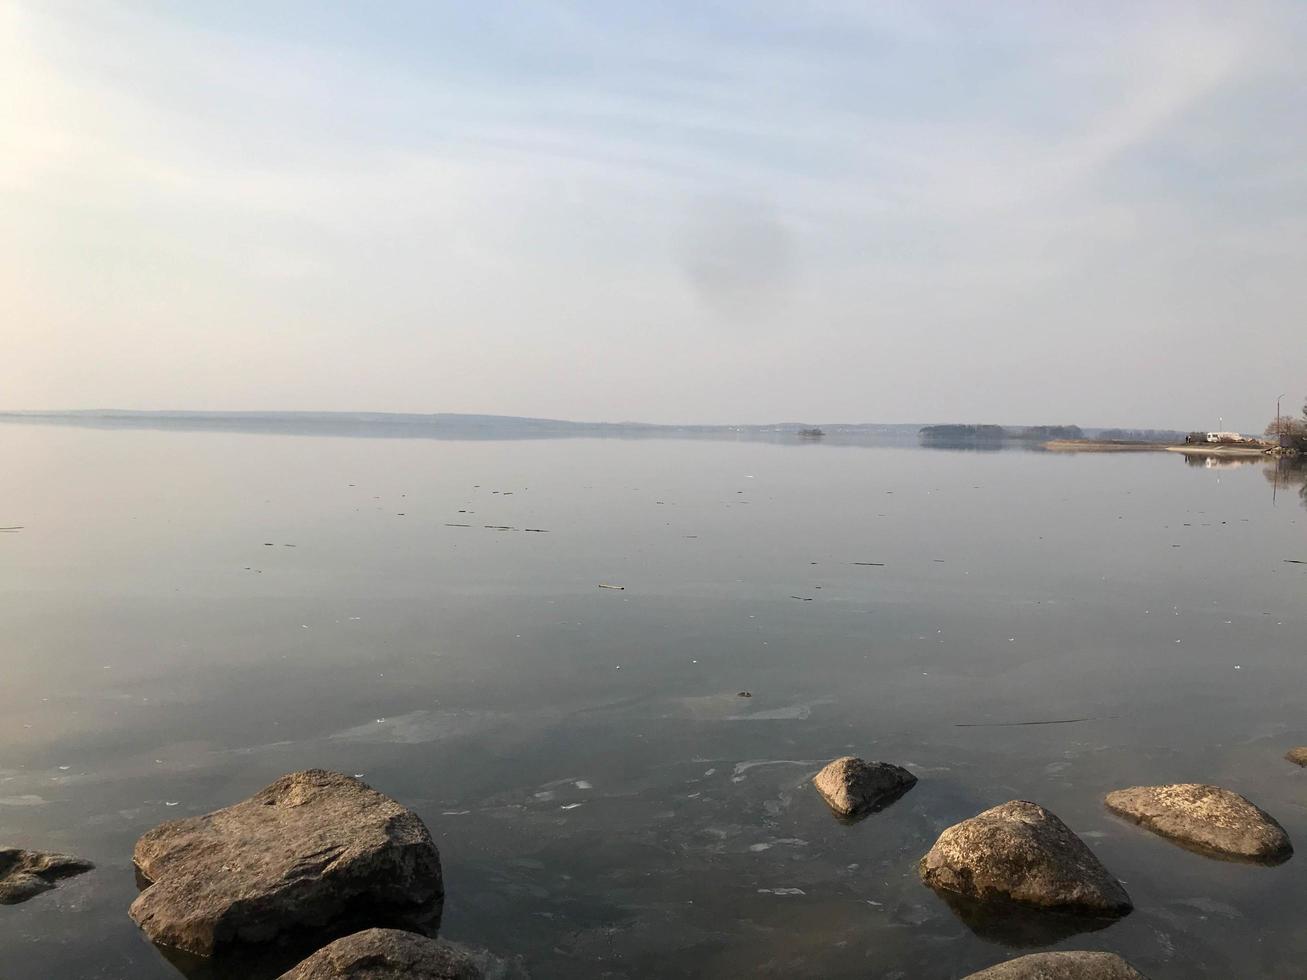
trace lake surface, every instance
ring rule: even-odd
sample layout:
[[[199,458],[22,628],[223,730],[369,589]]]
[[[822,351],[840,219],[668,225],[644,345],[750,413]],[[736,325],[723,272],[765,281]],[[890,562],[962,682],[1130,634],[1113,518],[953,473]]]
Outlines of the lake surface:
[[[0,842],[82,855],[98,869],[0,914],[0,970],[5,978],[183,976],[130,922],[133,841],[152,825],[242,800],[286,771],[317,766],[353,773],[420,812],[440,846],[448,890],[441,935],[492,950],[533,977],[760,976],[951,978],[1014,955],[1013,941],[1116,950],[1153,978],[1301,977],[1307,960],[1307,852],[1274,869],[1219,862],[1183,850],[1110,816],[1100,801],[1107,790],[1147,782],[1212,781],[1240,791],[1269,811],[1307,849],[1307,775],[1281,758],[1307,738],[1307,564],[1307,514],[1297,485],[1275,486],[1265,466],[1194,467],[1175,454],[1087,455],[689,440],[434,441],[2,424],[0,495],[0,532]],[[963,920],[916,878],[915,863],[945,826],[1014,797],[1038,801],[1061,816],[1126,884],[1137,910],[1109,928],[1056,939]],[[850,826],[836,821],[808,782],[820,765],[845,753],[904,764],[921,780],[887,810]]]

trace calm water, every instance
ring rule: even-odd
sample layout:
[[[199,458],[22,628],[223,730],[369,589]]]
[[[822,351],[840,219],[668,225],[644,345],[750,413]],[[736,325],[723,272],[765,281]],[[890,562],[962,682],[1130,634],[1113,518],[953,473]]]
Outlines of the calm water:
[[[1057,940],[1062,947],[1114,949],[1156,978],[1302,977],[1307,956],[1307,774],[1280,759],[1286,747],[1307,742],[1307,564],[1306,514],[1296,485],[1274,491],[1262,465],[1207,470],[1171,454],[1070,456],[697,441],[436,441],[94,429],[0,425],[0,526],[23,526],[0,536],[0,842],[82,854],[99,868],[23,905],[0,908],[0,972],[8,980],[60,977],[164,978],[182,975],[130,923],[133,840],[156,823],[234,803],[289,770],[320,765],[356,774],[419,811],[438,840],[447,876],[443,935],[520,958],[534,977],[781,976],[952,978],[1011,955],[1012,930],[966,925],[916,878],[914,865],[944,826],[1011,798],[1035,799],[1059,813],[1127,884],[1137,911],[1109,928]],[[1126,784],[1188,780],[1218,781],[1249,796],[1280,819],[1303,853],[1272,869],[1206,860],[1113,819],[1100,804],[1104,792]],[[835,821],[807,781],[820,764],[846,752],[909,765],[921,783],[890,809],[850,827]]]

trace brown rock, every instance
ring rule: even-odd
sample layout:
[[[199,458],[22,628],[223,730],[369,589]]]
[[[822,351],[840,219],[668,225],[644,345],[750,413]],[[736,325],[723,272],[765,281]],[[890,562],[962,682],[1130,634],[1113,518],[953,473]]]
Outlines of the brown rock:
[[[1118,955],[1106,952],[1074,951],[1059,951],[1032,954],[1004,962],[969,975],[962,980],[1147,980]]]
[[[1121,915],[1133,908],[1126,891],[1082,841],[1058,817],[1035,803],[1012,800],[946,829],[918,865],[922,881],[934,888],[984,902],[1009,901],[1036,908],[1097,915]]]
[[[859,758],[848,756],[833,760],[814,777],[813,783],[834,812],[841,817],[852,817],[877,811],[900,797],[918,781],[914,774],[899,766],[882,762],[867,762]]]
[[[281,976],[279,980],[419,980],[481,980],[483,975],[468,955],[443,943],[414,933],[391,929],[369,929],[337,940],[324,947]]]
[[[17,904],[55,887],[54,882],[58,879],[83,873],[95,867],[92,863],[67,855],[0,847],[0,904]]]
[[[439,907],[443,892],[439,855],[426,827],[415,813],[357,779],[321,769],[288,774],[247,800],[210,814],[161,824],[141,837],[134,850],[135,865],[150,884],[131,905],[130,915],[154,942],[205,956],[228,944],[262,942],[298,927],[322,928],[362,908],[375,922],[397,911]]]
[[[1307,766],[1307,746],[1300,746],[1291,749],[1287,752],[1285,758],[1290,761],[1300,766]]]
[[[1276,820],[1241,795],[1220,787],[1204,784],[1174,784],[1170,785],[1135,787],[1112,792],[1104,799],[1107,807],[1119,815],[1185,846],[1214,855],[1268,863],[1284,862],[1292,853],[1292,846],[1284,829]]]

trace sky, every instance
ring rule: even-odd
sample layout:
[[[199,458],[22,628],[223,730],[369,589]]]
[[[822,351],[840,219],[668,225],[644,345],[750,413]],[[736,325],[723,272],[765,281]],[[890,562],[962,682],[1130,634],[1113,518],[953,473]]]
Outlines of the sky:
[[[1307,5],[1298,1],[1215,3],[650,2],[143,2],[0,1],[0,408],[254,409],[494,413],[592,420],[713,423],[778,421],[1060,423],[1259,431],[1274,414],[1276,395],[1300,411],[1307,383]]]

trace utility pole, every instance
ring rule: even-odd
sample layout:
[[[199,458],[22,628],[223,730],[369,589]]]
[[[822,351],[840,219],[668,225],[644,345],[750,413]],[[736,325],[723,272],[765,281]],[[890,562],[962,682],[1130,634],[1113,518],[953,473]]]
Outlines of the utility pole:
[[[1283,433],[1281,419],[1281,401],[1285,393],[1282,393],[1277,396],[1276,409],[1276,426],[1277,442],[1283,440]]]

